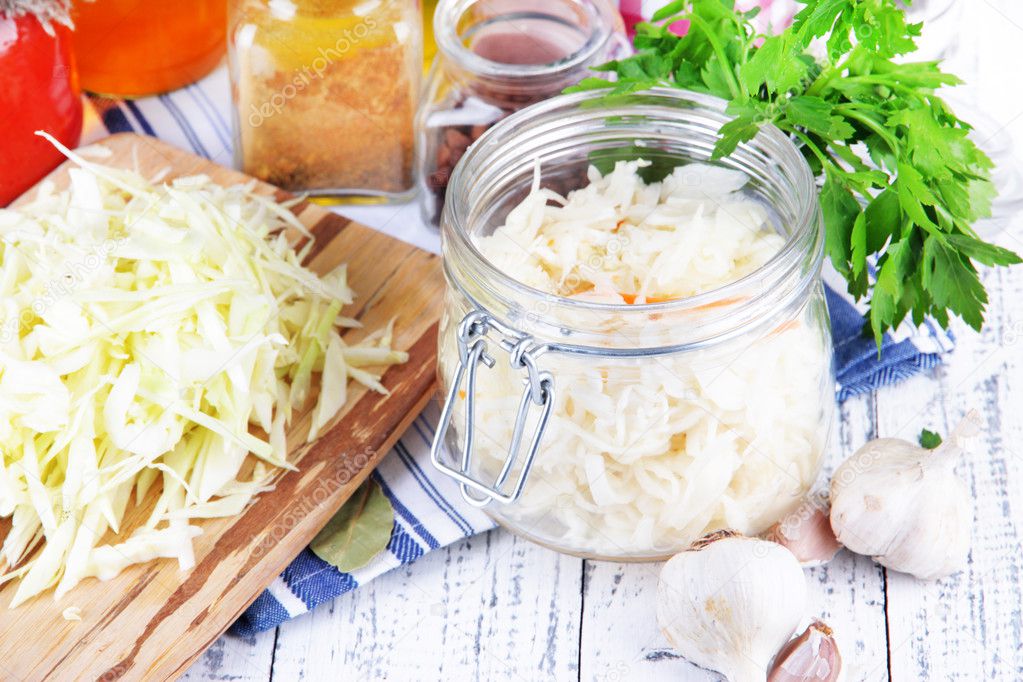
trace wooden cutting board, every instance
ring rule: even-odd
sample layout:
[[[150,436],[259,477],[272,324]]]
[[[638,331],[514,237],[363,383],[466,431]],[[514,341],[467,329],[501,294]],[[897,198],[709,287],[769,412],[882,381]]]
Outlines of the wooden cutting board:
[[[48,592],[13,610],[7,608],[15,589],[9,584],[0,589],[0,680],[159,680],[175,678],[230,626],[263,589],[271,583],[363,481],[435,392],[435,344],[443,290],[439,258],[304,201],[292,209],[317,238],[308,265],[322,274],[347,261],[350,285],[359,297],[341,313],[362,320],[366,328],[348,331],[346,338],[354,341],[396,317],[395,347],[410,352],[408,363],[388,369],[382,381],[391,392],[386,398],[352,383],[345,411],[312,446],[305,446],[310,412],[296,413],[289,439],[290,459],[300,470],[279,475],[273,491],[262,495],[241,517],[198,522],[204,533],[195,539],[196,567],[181,573],[173,559],[131,567],[111,581],[84,580],[57,604]],[[147,176],[169,166],[172,177],[203,172],[224,185],[247,181],[248,177],[148,137],[120,133],[101,142],[114,153],[106,165],[137,167]],[[157,492],[152,490],[144,505],[129,513],[128,527],[146,517]],[[81,609],[81,622],[65,621],[61,612],[72,605]],[[58,183],[67,183],[66,163],[49,176]],[[262,183],[259,190],[283,199],[288,194]],[[0,522],[0,539],[10,527]],[[19,202],[33,195],[32,189]]]

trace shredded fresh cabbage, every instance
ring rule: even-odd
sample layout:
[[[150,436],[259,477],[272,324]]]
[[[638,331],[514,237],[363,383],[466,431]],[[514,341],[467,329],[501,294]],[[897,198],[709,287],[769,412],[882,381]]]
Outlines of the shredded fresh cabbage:
[[[725,527],[758,534],[794,506],[815,480],[828,429],[831,385],[826,325],[820,321],[823,303],[819,302],[781,319],[773,330],[708,349],[652,359],[585,358],[559,354],[542,356],[543,365],[555,375],[557,397],[550,423],[522,498],[514,505],[492,510],[509,524],[540,541],[582,553],[610,556],[655,556],[678,550],[710,529]],[[771,227],[764,207],[741,191],[748,180],[741,172],[696,163],[679,168],[659,183],[644,184],[638,174],[642,162],[621,162],[606,177],[590,168],[588,186],[563,197],[534,183],[533,192],[509,214],[503,227],[477,241],[483,255],[510,276],[544,292],[595,302],[621,304],[662,302],[712,290],[755,271],[781,249],[785,240]],[[503,361],[477,373],[476,448],[484,473],[493,475],[505,460],[523,387],[522,374]],[[644,327],[627,330],[634,338],[654,337],[662,315],[651,313]],[[453,368],[457,358],[452,334],[445,334],[441,367]],[[463,301],[449,295],[448,320],[461,320]],[[455,405],[454,426],[464,423],[464,394]],[[616,323],[609,311],[607,328]]]
[[[160,184],[135,172],[98,165],[52,141],[74,162],[67,191],[45,183],[32,203],[0,214],[0,516],[12,520],[0,551],[0,582],[19,581],[12,607],[54,586],[58,597],[86,577],[109,579],[130,565],[158,558],[175,558],[184,570],[194,565],[192,539],[202,531],[193,520],[240,514],[280,468],[288,467],[286,430],[292,415],[313,394],[314,375],[322,372],[322,389],[312,413],[309,440],[321,433],[345,404],[350,378],[376,391],[385,391],[374,369],[407,361],[407,354],[391,349],[390,326],[349,347],[339,331],[359,324],[338,314],[354,297],[343,265],[321,278],[301,264],[312,237],[285,204],[254,192],[254,185],[222,187],[201,174]],[[138,505],[152,489],[157,500],[146,522],[138,528],[122,528],[133,495]],[[297,253],[288,240],[288,232],[305,237],[308,245]]]

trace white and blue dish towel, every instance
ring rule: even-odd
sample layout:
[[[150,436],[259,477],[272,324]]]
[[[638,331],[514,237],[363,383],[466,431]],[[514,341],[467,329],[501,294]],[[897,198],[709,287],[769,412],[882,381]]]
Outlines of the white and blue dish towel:
[[[373,475],[395,508],[396,521],[388,548],[367,566],[351,574],[338,571],[306,549],[251,606],[231,629],[235,634],[248,635],[274,627],[344,593],[396,567],[413,562],[427,552],[490,529],[495,524],[479,510],[462,501],[456,485],[433,469],[429,461],[429,450],[438,416],[435,404],[418,418]],[[232,158],[229,91],[226,70],[222,67],[202,81],[169,94],[130,101],[94,99],[84,141],[93,142],[108,133],[132,131],[161,138],[177,146],[229,166]],[[883,354],[879,360],[873,339],[862,335],[862,311],[846,297],[840,284],[828,288],[827,295],[833,326],[839,400],[889,384],[936,365],[954,346],[952,335],[929,323],[919,330],[907,328],[885,338]],[[347,215],[412,243],[437,251],[440,245],[436,234],[420,222],[417,211],[409,206],[344,209]]]

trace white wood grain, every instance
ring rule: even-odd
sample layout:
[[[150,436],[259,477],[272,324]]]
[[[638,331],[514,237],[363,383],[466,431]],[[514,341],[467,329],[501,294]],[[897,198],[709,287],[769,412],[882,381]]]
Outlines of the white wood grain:
[[[980,336],[962,330],[955,363],[939,370],[934,380],[918,379],[878,394],[880,433],[912,439],[922,427],[948,432],[969,408],[981,412],[986,434],[958,466],[957,472],[970,487],[974,503],[974,537],[969,566],[965,572],[937,582],[922,582],[887,570],[892,679],[1018,679],[1023,676],[1023,655],[1019,650],[1023,621],[1021,617],[1023,557],[1020,552],[1020,524],[1023,520],[1023,447],[1017,445],[1023,435],[1023,420],[1019,419],[1020,394],[1012,388],[1023,385],[1023,367],[1020,363],[1018,341],[1007,345],[1004,333],[1012,302],[1023,293],[1023,270],[991,274],[986,278],[993,292],[990,328]]]
[[[844,654],[848,680],[887,680],[887,641],[884,606],[884,581],[882,571],[868,559],[842,550],[828,565],[807,570],[807,577],[810,588],[812,616],[818,617],[831,626]],[[818,487],[826,492],[832,470],[866,441],[876,437],[876,402],[871,394],[850,398],[839,407],[829,451]]]
[[[183,682],[263,682],[270,678],[273,662],[273,647],[276,634],[274,629],[251,637],[240,638],[226,636],[219,638],[191,668],[179,679]]]
[[[645,680],[653,682],[673,680],[715,680],[716,676],[701,670],[681,659],[671,651],[657,626],[654,600],[661,563],[649,564],[623,564],[587,561],[584,586],[584,607],[580,656],[581,674],[579,679],[606,682]]]
[[[581,601],[580,597],[581,561],[537,547],[504,531],[488,533],[430,554],[412,566],[392,572],[310,614],[280,627],[273,678],[280,680],[373,679],[406,680],[576,680]]]
[[[187,680],[471,680],[704,681],[718,678],[671,655],[652,617],[658,565],[612,564],[560,557],[499,530],[436,552],[272,632],[249,641],[225,637],[186,675]],[[975,534],[969,571],[944,581],[925,583],[877,567],[870,560],[843,552],[828,566],[807,571],[815,613],[834,626],[845,656],[849,681],[1023,680],[1023,593],[1023,308],[1023,268],[985,275],[992,297],[988,327],[983,335],[959,328],[957,350],[938,371],[843,404],[827,468],[876,435],[914,438],[922,427],[946,432],[967,409],[976,408],[984,414],[987,435],[957,471],[975,492]],[[985,135],[1009,133],[1023,145],[1023,74],[1017,53],[1023,42],[1023,3],[1012,0],[959,0],[965,6],[956,28],[959,46],[948,62],[948,70],[968,76],[964,99],[995,120]],[[1023,221],[999,238],[1005,245],[1023,251]]]

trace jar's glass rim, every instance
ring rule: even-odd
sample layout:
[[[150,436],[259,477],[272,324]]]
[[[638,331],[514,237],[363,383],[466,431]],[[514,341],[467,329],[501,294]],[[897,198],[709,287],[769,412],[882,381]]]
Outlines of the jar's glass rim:
[[[581,68],[589,64],[612,38],[614,23],[610,4],[602,0],[552,0],[556,2],[567,2],[591,9],[593,13],[594,25],[585,42],[574,52],[556,61],[542,64],[510,64],[491,60],[481,56],[466,46],[458,34],[459,19],[480,0],[440,0],[433,17],[434,38],[440,53],[453,59],[463,68],[483,77],[509,79],[559,76]]]
[[[652,303],[610,303],[573,299],[532,287],[506,274],[492,263],[479,249],[467,224],[468,206],[449,200],[445,206],[445,238],[453,238],[483,270],[482,276],[521,295],[552,301],[568,310],[626,316],[630,315],[675,312],[713,307],[734,308],[743,298],[740,294],[756,281],[778,282],[798,267],[797,258],[809,242],[820,251],[815,268],[818,272],[823,253],[816,182],[812,172],[793,142],[778,127],[768,124],[762,127],[752,142],[759,140],[769,141],[788,155],[789,169],[795,174],[796,226],[787,236],[785,243],[765,264],[743,277],[721,286],[692,296]],[[468,181],[466,175],[475,172],[475,166],[495,149],[501,148],[496,139],[532,120],[555,117],[560,112],[568,112],[601,99],[607,93],[597,90],[558,96],[530,106],[504,119],[490,129],[471,146],[453,173],[449,186],[456,187]],[[614,98],[613,115],[621,115],[631,104],[657,102],[664,106],[685,101],[719,114],[725,111],[727,101],[713,96],[674,88],[656,88]]]

